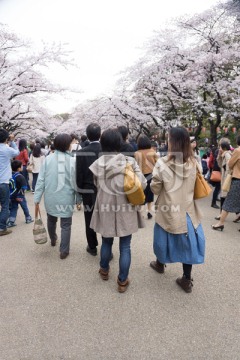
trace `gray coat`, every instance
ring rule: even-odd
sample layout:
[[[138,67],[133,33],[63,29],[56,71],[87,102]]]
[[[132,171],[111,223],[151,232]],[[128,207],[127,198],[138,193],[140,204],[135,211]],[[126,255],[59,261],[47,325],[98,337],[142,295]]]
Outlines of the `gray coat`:
[[[131,205],[128,201],[123,189],[124,181],[124,173],[126,165],[126,157],[122,154],[110,154],[108,155],[103,155],[92,164],[90,168],[94,175],[94,180],[97,187],[97,197],[94,209],[90,226],[92,228],[98,233],[105,237],[120,237],[129,235],[138,231],[138,228],[144,227],[144,222],[140,211],[141,207]],[[131,163],[132,167],[142,183],[143,189],[145,189],[147,181],[141,172],[137,163],[134,158],[128,156],[128,162]]]

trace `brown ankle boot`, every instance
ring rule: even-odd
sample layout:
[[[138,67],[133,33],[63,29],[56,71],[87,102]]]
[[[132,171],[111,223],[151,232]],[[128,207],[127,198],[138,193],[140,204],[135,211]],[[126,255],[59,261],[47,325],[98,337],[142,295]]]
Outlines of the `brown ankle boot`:
[[[109,276],[109,271],[110,270],[106,271],[101,268],[99,269],[99,273],[102,279],[104,280],[108,280]]]
[[[186,278],[184,275],[183,276],[176,279],[177,284],[182,288],[185,292],[190,293],[192,292],[193,283],[192,282],[192,278],[191,280],[187,279]]]
[[[156,271],[159,273],[164,273],[166,265],[161,263],[156,259],[156,261],[154,261],[150,262],[150,267],[151,267]]]
[[[130,282],[129,279],[127,279],[123,282],[122,282],[118,279],[117,278],[118,287],[118,291],[121,293],[125,292],[127,290],[127,286],[128,287]]]

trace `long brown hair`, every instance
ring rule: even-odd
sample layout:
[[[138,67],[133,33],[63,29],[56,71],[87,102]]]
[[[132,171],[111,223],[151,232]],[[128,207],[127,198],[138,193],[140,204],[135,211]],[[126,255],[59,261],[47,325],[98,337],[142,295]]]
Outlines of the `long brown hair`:
[[[169,140],[168,144],[169,156],[168,161],[173,160],[171,159],[177,160],[184,163],[190,160],[193,160],[193,152],[191,147],[189,134],[187,130],[183,127],[174,127],[170,129],[169,134]]]

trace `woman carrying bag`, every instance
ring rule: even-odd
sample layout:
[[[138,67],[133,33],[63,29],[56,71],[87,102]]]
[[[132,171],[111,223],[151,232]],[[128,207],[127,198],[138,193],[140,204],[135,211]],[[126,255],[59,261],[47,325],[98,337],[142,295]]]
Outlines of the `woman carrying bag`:
[[[182,127],[170,128],[168,141],[169,147],[169,151],[168,155],[158,160],[153,171],[153,175],[151,184],[151,188],[154,194],[159,195],[156,204],[156,215],[155,219],[153,248],[157,259],[151,262],[150,266],[159,273],[164,273],[166,263],[173,263],[178,262],[182,263],[184,276],[177,278],[176,282],[185,292],[190,293],[193,285],[191,276],[192,264],[200,264],[204,262],[205,250],[205,239],[202,227],[200,223],[200,214],[197,203],[194,199],[194,192],[197,168],[199,168],[195,159],[191,148],[189,135],[186,129]]]
[[[71,156],[71,145],[72,139],[70,135],[66,134],[58,134],[54,140],[55,152],[47,157],[40,170],[35,190],[34,199],[37,212],[43,193],[44,195],[44,203],[47,214],[47,227],[52,246],[55,246],[57,240],[56,227],[58,218],[60,218],[61,233],[60,254],[60,259],[64,259],[69,255],[72,219],[73,212],[77,194],[75,191],[76,187],[75,182],[75,166],[76,158]]]
[[[233,153],[231,158],[228,163],[229,168],[232,172],[232,180],[229,192],[228,193],[223,205],[221,215],[218,223],[214,225],[212,225],[212,229],[215,230],[219,230],[223,232],[225,219],[227,218],[229,212],[238,213],[236,214],[240,213],[240,134],[237,138],[237,142],[238,148],[235,149]]]
[[[119,132],[115,129],[108,129],[103,132],[100,141],[104,155],[100,156],[89,168],[92,172],[94,176],[94,181],[97,188],[97,196],[90,226],[96,232],[102,234],[102,240],[100,266],[99,273],[103,280],[108,280],[110,268],[109,264],[112,254],[112,248],[114,237],[119,237],[119,248],[120,252],[119,263],[119,270],[117,279],[118,291],[121,293],[125,292],[129,284],[128,276],[131,262],[131,242],[132,234],[138,231],[138,229],[144,227],[144,223],[142,217],[139,207],[130,204],[124,191],[124,176],[127,163],[130,163],[134,172],[141,182],[143,189],[146,187],[147,181],[141,172],[135,159],[131,157],[127,157],[120,153],[122,138]]]
[[[220,203],[220,212],[221,214],[222,207],[224,202],[227,195],[227,192],[222,189],[225,180],[230,171],[228,163],[231,158],[230,144],[229,141],[224,141],[223,139],[220,143],[220,146],[217,159],[218,164],[221,170],[221,184]],[[220,220],[220,215],[214,218],[217,220]]]
[[[36,144],[33,149],[31,156],[30,154],[29,164],[31,167],[33,179],[32,182],[32,191],[34,194],[35,190],[35,187],[37,182],[38,176],[41,166],[45,159],[45,156],[41,154],[41,148],[40,144]]]
[[[209,182],[214,188],[213,194],[212,197],[211,207],[215,208],[216,209],[220,209],[216,202],[218,198],[219,192],[220,194],[221,184],[221,170],[218,164],[217,160],[219,149],[215,149],[213,148],[211,153],[210,155],[209,166],[211,170],[211,173]]]

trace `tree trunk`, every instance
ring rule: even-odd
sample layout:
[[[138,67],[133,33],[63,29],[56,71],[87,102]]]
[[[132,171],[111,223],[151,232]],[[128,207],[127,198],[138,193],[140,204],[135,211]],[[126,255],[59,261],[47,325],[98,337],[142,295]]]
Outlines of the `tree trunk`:
[[[217,128],[215,123],[214,122],[210,122],[210,145],[218,146],[217,145]]]
[[[216,116],[217,114],[217,118],[216,121],[209,119],[208,121],[210,125],[210,145],[218,146],[217,145],[218,142],[217,137],[217,129],[221,123],[221,115],[217,110]]]
[[[198,139],[199,136],[201,132],[203,124],[203,120],[202,118],[198,118],[197,121],[198,124],[196,129],[194,133],[195,138]]]

